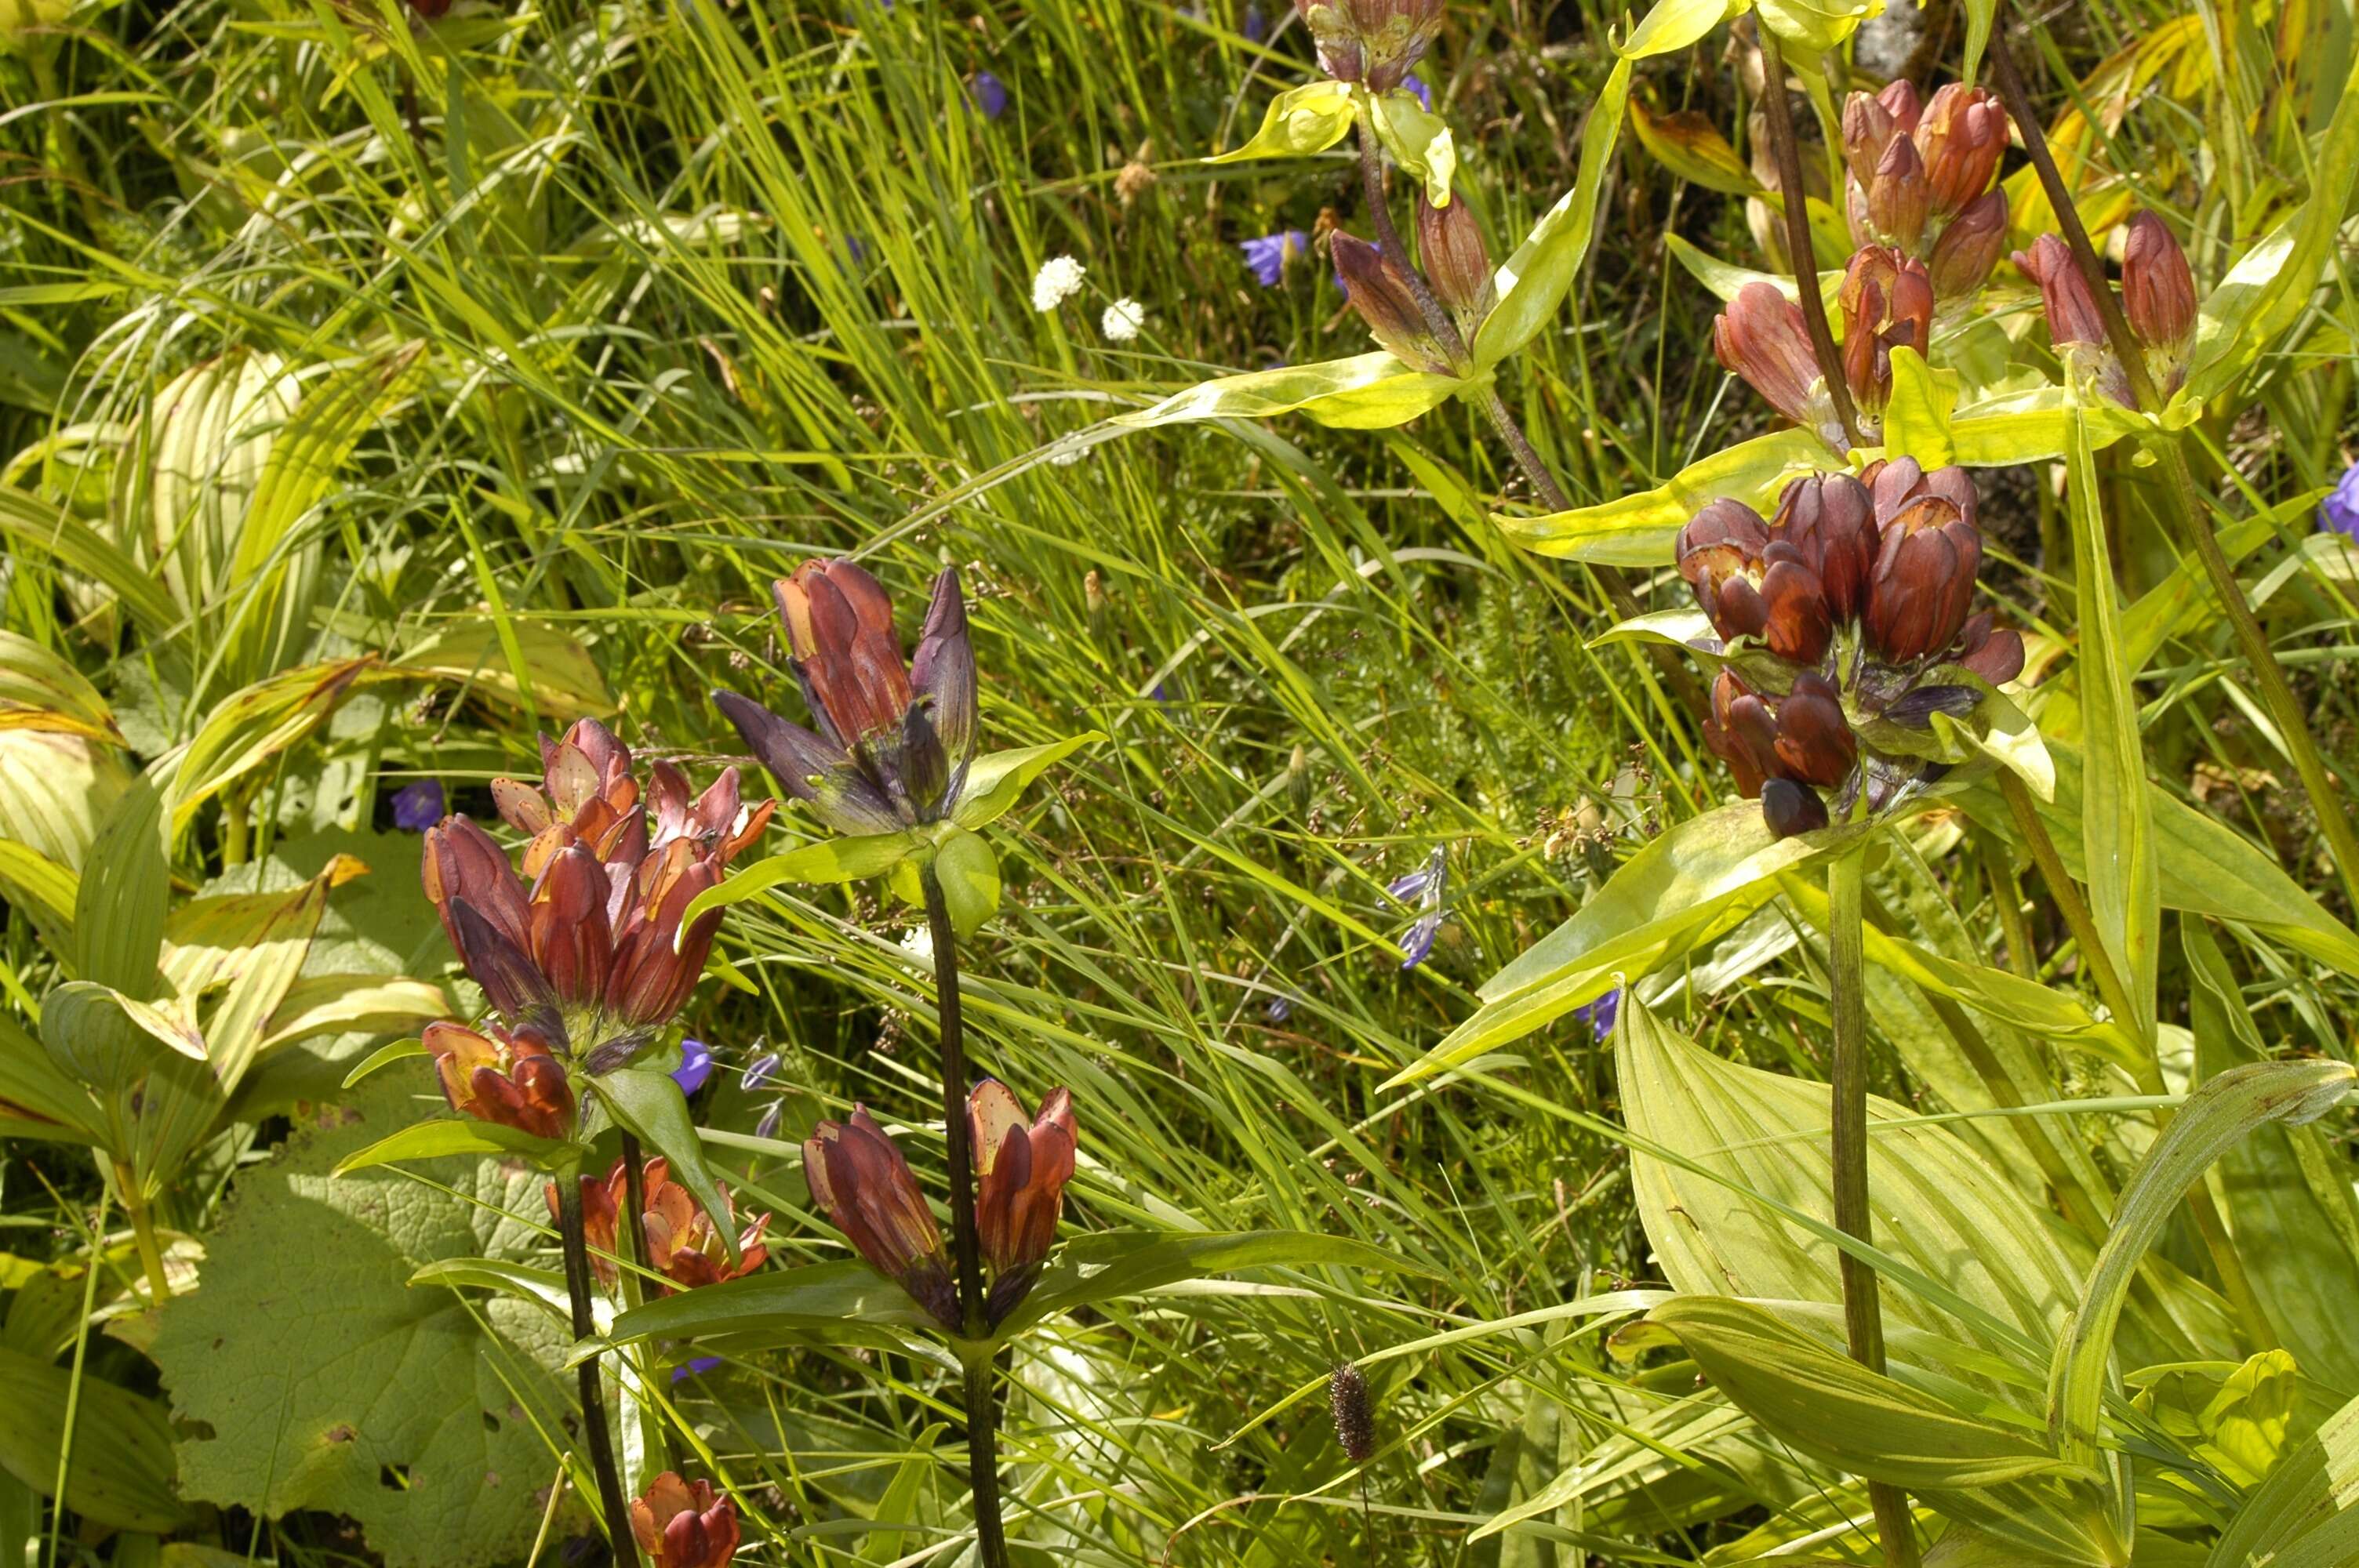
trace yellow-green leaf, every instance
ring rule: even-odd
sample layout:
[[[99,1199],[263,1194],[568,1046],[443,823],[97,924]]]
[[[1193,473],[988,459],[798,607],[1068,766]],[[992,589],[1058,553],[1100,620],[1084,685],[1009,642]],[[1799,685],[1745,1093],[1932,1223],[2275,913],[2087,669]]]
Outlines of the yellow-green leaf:
[[[1310,156],[1331,147],[1350,132],[1357,111],[1352,85],[1331,80],[1324,80],[1283,92],[1269,105],[1259,131],[1245,145],[1205,160],[1215,165],[1251,159]]]
[[[1388,428],[1419,417],[1468,384],[1450,376],[1418,371],[1384,351],[1343,359],[1244,373],[1201,383],[1145,409],[1117,416],[1112,423],[1135,429],[1210,419],[1255,419],[1298,412],[1330,427],[1347,428]]]
[[[1671,565],[1675,535],[1704,505],[1716,499],[1735,498],[1766,514],[1774,509],[1776,495],[1790,480],[1811,472],[1842,470],[1842,461],[1818,438],[1800,429],[1787,429],[1757,437],[1720,450],[1687,467],[1660,487],[1593,506],[1534,517],[1495,515],[1495,521],[1515,542],[1540,555],[1606,564],[1654,568]]]
[[[1454,144],[1447,123],[1423,107],[1415,95],[1405,89],[1395,89],[1371,96],[1373,127],[1380,143],[1398,166],[1419,180],[1430,203],[1436,207],[1445,207],[1451,199],[1451,186],[1455,168]]]

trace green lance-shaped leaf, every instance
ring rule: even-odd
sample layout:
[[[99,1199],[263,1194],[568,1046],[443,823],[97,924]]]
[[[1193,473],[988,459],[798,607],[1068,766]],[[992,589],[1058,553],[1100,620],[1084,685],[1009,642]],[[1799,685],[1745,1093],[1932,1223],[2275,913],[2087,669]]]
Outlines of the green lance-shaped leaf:
[[[1905,1487],[1952,1519],[2014,1545],[2040,1563],[2101,1566],[2124,1561],[2096,1471],[2057,1459],[2030,1431],[1953,1408],[1921,1387],[1871,1371],[1813,1334],[1802,1332],[1751,1302],[1683,1293],[1615,1336],[1617,1348],[1630,1350],[1676,1341],[1713,1385],[1776,1437],[1809,1456],[1867,1478]]]
[[[2207,1081],[2192,1095],[2148,1152],[2114,1211],[2112,1228],[2081,1292],[2079,1303],[2054,1351],[2049,1418],[2052,1442],[2077,1463],[2094,1463],[2101,1408],[2115,1326],[2135,1271],[2187,1191],[2223,1152],[2255,1130],[2276,1120],[2299,1125],[2324,1115],[2359,1085],[2359,1070],[2340,1062],[2279,1061],[2234,1067]]]
[[[1432,409],[1468,384],[1451,376],[1416,370],[1385,351],[1348,358],[1221,377],[1183,390],[1146,409],[1117,416],[1112,424],[1131,428],[1150,428],[1171,424],[1216,419],[1256,419],[1299,412],[1321,424],[1343,428],[1387,428],[1404,424]]]
[[[2115,576],[2100,502],[2094,461],[2076,400],[2068,409],[2068,502],[2074,538],[2079,654],[2074,665],[2083,717],[2084,747],[2082,810],[2083,850],[2102,873],[2089,878],[2092,914],[2138,1016],[2127,1022],[2146,1039],[2153,1037],[2160,937],[2159,876],[2136,699],[2122,659]]]
[[[684,933],[704,911],[734,904],[783,885],[828,885],[884,875],[910,856],[926,849],[928,839],[921,834],[911,831],[825,838],[764,860],[740,871],[692,900],[679,923]]]
[[[1214,165],[1255,159],[1311,156],[1330,148],[1350,133],[1359,108],[1353,85],[1329,79],[1288,90],[1271,102],[1258,133],[1244,146],[1204,160]]]
[[[227,785],[265,764],[321,726],[361,677],[383,667],[374,655],[308,665],[279,673],[234,693],[212,709],[199,730],[185,745],[158,760],[148,772],[165,793],[175,833],[185,829],[200,806]]]
[[[666,1073],[641,1068],[620,1068],[588,1079],[616,1120],[669,1162],[671,1177],[684,1186],[712,1219],[732,1270],[741,1262],[738,1238],[727,1219],[729,1210],[704,1160],[701,1140],[679,1086]]]
[[[1565,297],[1594,237],[1597,200],[1620,134],[1631,80],[1630,59],[1619,59],[1593,107],[1582,135],[1581,159],[1574,186],[1538,222],[1528,236],[1494,274],[1498,303],[1478,330],[1473,350],[1477,368],[1487,370],[1514,354],[1536,335]]]
[[[77,1405],[71,1434],[71,1465],[65,1477],[63,1505],[91,1522],[117,1529],[165,1532],[189,1521],[189,1509],[175,1496],[171,1428],[164,1407],[89,1374],[81,1375],[76,1397],[76,1373],[10,1346],[0,1347],[0,1467],[42,1495],[55,1495],[60,1454],[66,1452],[70,1396]]]
[[[1750,7],[1750,0],[1658,0],[1617,51],[1626,60],[1680,52],[1695,44],[1724,22],[1745,14]]]
[[[53,559],[60,566],[98,582],[113,593],[141,631],[152,639],[168,637],[181,627],[181,613],[158,576],[60,505],[38,499],[12,486],[0,485],[0,540],[5,540],[12,554],[19,550]]]
[[[340,1087],[348,1091],[384,1068],[402,1061],[422,1058],[429,1054],[420,1038],[411,1038],[387,1044],[370,1054],[346,1075]]]
[[[2346,974],[2359,978],[2359,936],[2326,912],[2268,857],[2229,827],[2149,783],[2147,805],[2156,842],[2161,903],[2167,908],[2250,925]],[[2076,749],[2052,741],[2047,748],[2055,772],[2053,807],[2041,815],[2068,872],[2086,882],[2090,865],[2082,837],[2082,758]],[[2011,811],[1993,784],[1968,778],[1951,795],[1982,827],[2020,847]]]
[[[1415,177],[1424,188],[1427,200],[1437,208],[1448,205],[1455,167],[1455,150],[1448,124],[1423,107],[1415,95],[1403,88],[1370,95],[1369,109],[1372,126],[1382,146],[1403,170]]]
[[[1049,1316],[1187,1281],[1253,1269],[1334,1267],[1388,1272],[1425,1272],[1397,1249],[1384,1249],[1353,1238],[1301,1231],[1204,1232],[1175,1233],[1140,1230],[1101,1233],[1073,1238],[1055,1258],[1023,1304],[1000,1329],[1004,1338]]]
[[[1605,564],[1650,568],[1671,565],[1677,532],[1711,501],[1733,497],[1766,514],[1774,510],[1776,496],[1790,480],[1816,471],[1842,470],[1843,464],[1820,439],[1801,429],[1788,429],[1751,438],[1720,450],[1689,466],[1659,487],[1593,506],[1534,517],[1495,515],[1494,520],[1515,543],[1539,555]]]
[[[141,1001],[152,1000],[159,989],[158,959],[170,896],[164,804],[155,785],[143,777],[125,791],[98,832],[78,886],[74,910],[75,970],[77,976]]]
[[[1038,746],[1006,750],[983,755],[972,762],[952,817],[959,827],[972,830],[984,827],[1014,807],[1025,790],[1044,772],[1085,745],[1106,739],[1103,731],[1094,730]]]
[[[875,1342],[876,1330],[896,1331],[887,1343],[899,1344],[898,1333],[933,1328],[935,1321],[893,1281],[861,1261],[846,1260],[779,1270],[768,1270],[647,1303],[617,1315],[609,1337],[617,1344],[650,1337],[683,1340],[746,1335]]]
[[[2204,1561],[2204,1568],[2345,1568],[2359,1558],[2359,1399],[2354,1399],[2328,1418],[2314,1433],[2281,1457],[2228,1524]]]
[[[408,1162],[465,1155],[516,1156],[540,1170],[557,1170],[580,1159],[581,1147],[564,1141],[541,1138],[516,1128],[472,1118],[441,1118],[413,1123],[343,1156],[330,1173],[339,1177],[363,1170]]]
[[[1665,245],[1686,270],[1723,303],[1731,302],[1743,288],[1756,282],[1775,287],[1788,299],[1799,300],[1799,289],[1792,276],[1742,266],[1707,253],[1677,233],[1664,235]],[[1837,299],[1843,274],[1839,268],[1820,272],[1821,297],[1832,316],[1837,311]]]

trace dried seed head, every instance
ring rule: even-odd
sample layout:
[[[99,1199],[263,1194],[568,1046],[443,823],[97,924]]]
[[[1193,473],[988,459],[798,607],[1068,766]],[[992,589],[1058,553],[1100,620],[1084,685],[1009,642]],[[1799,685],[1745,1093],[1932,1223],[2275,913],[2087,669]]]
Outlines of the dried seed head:
[[[1364,1464],[1376,1449],[1371,1396],[1364,1378],[1354,1363],[1347,1361],[1338,1364],[1330,1374],[1331,1411],[1339,1444],[1354,1464]]]

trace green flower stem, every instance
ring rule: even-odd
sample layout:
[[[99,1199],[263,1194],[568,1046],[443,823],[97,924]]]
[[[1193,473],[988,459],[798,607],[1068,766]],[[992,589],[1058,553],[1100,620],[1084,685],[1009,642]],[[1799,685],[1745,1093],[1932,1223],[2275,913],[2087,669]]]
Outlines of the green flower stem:
[[[1831,1125],[1834,1220],[1840,1230],[1864,1242],[1874,1239],[1867,1171],[1866,1028],[1864,989],[1864,852],[1838,854],[1828,868],[1830,976],[1833,1026]],[[1840,1259],[1847,1340],[1853,1359],[1881,1374],[1886,1361],[1877,1278],[1872,1267],[1846,1252]],[[1867,1491],[1888,1568],[1914,1568],[1919,1560],[1912,1517],[1904,1490],[1886,1484],[1870,1482]]]
[[[2359,836],[2310,732],[2307,718],[2201,509],[2196,484],[2176,438],[2158,431],[2148,443],[2166,469],[2170,521],[2200,561],[2298,773],[2353,908],[2359,908]],[[2001,30],[1995,27],[1986,49],[1995,80],[2020,134],[2065,240],[2096,302],[2111,348],[2129,381],[2138,407],[2159,411],[2167,401],[2157,385],[2048,144],[2042,125]]]
[[[135,1242],[154,1304],[160,1304],[172,1294],[153,1222],[153,1214],[140,1189],[137,1177],[128,1164],[118,1161],[113,1166],[115,1182],[133,1227]]]
[[[2082,966],[2089,971],[2109,1012],[2118,1021],[2137,1016],[2076,885],[2071,879],[2024,784],[2012,771],[2001,769],[1997,775],[2015,820],[2074,941]],[[2241,1261],[2207,1186],[2199,1181],[2185,1194],[2192,1218],[2230,1303],[2248,1336],[2261,1348],[2275,1346],[2278,1340],[2247,1281]],[[2141,1053],[2134,1076],[2142,1093],[2162,1097],[2170,1091],[2153,1055]],[[2172,1112],[2159,1109],[2152,1115],[2158,1132],[2169,1125]]]
[[[584,1440],[599,1489],[601,1507],[616,1568],[637,1568],[639,1562],[630,1526],[629,1504],[616,1465],[603,1398],[601,1358],[592,1355],[580,1363],[578,1377]],[[592,1275],[583,1227],[578,1162],[571,1162],[556,1172],[560,1243],[573,1334],[578,1341],[595,1333]]]
[[[920,872],[936,979],[942,1087],[954,1253],[964,1337],[977,1342],[987,1338],[973,1167],[967,1106],[969,1088],[956,954],[956,935],[938,874],[929,860]],[[996,1457],[995,1416],[989,1357],[965,1362],[965,1407],[971,1481],[979,1552],[985,1568],[1006,1568],[1009,1562],[1003,1524]]]
[[[1801,157],[1786,91],[1786,70],[1774,31],[1755,17],[1765,76],[1762,105],[1772,152],[1777,165],[1791,267],[1796,280],[1798,299],[1827,391],[1847,439],[1855,447],[1862,444],[1859,426],[1818,282],[1819,274],[1807,203],[1807,190]]]
[[[644,1300],[646,1271],[650,1269],[644,1223],[647,1208],[643,1148],[635,1134],[625,1130],[621,1132],[620,1152],[625,1170],[626,1211],[618,1227],[623,1238],[624,1266],[618,1270],[621,1303],[625,1310],[640,1305]],[[665,1427],[646,1398],[637,1400],[645,1475],[672,1468]],[[644,1341],[629,1353],[636,1357],[636,1370],[643,1390],[651,1390],[660,1370],[654,1341]],[[723,1217],[714,1216],[716,1227]]]

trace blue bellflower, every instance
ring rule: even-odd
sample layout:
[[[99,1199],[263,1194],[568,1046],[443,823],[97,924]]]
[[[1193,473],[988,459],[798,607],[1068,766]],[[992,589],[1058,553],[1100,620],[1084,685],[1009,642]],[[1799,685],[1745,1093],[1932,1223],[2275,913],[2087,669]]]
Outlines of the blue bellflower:
[[[1399,941],[1405,957],[1400,967],[1404,971],[1417,967],[1429,956],[1440,928],[1449,914],[1448,902],[1447,848],[1437,846],[1422,867],[1396,880],[1387,886],[1387,893],[1403,903],[1418,904],[1420,913]]]
[[[694,1096],[709,1079],[713,1070],[713,1057],[710,1047],[703,1042],[691,1038],[682,1040],[682,1065],[669,1075],[685,1096]]]
[[[1416,97],[1424,110],[1430,114],[1432,110],[1432,92],[1429,85],[1415,72],[1411,72],[1404,80],[1401,85]]]
[[[967,89],[971,102],[986,120],[995,121],[1003,115],[1009,104],[1009,93],[1004,82],[991,71],[978,70],[968,79]]]
[[[421,833],[433,827],[447,814],[444,787],[438,780],[426,779],[414,782],[396,793],[391,800],[395,827],[403,831]]]
[[[1240,242],[1238,247],[1244,255],[1248,267],[1264,287],[1276,287],[1281,283],[1286,264],[1290,257],[1308,253],[1310,238],[1306,232],[1299,229],[1287,229],[1256,238]]]
[[[1590,1026],[1593,1040],[1602,1043],[1611,1036],[1615,1027],[1623,993],[1618,987],[1573,1011],[1572,1018]]]
[[[2321,502],[2318,513],[2321,531],[2338,533],[2359,541],[2359,464],[2354,464],[2344,473],[2332,492]]]

